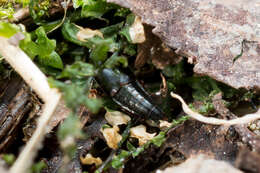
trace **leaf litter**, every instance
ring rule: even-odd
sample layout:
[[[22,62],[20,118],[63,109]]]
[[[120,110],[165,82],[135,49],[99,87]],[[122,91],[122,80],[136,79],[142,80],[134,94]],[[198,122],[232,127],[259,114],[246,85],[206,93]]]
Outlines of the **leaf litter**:
[[[35,79],[34,73],[24,74],[22,67],[32,68],[10,61],[11,55],[15,53],[26,60],[30,57],[44,73],[43,82],[47,75],[50,86],[58,88],[64,97],[50,120],[50,115],[42,114],[39,119],[46,119],[39,124],[35,123],[36,119],[27,122],[28,142],[26,146],[32,154],[21,154],[10,170],[25,172],[30,165],[30,160],[21,158],[30,157],[38,152],[32,148],[40,146],[40,141],[30,145],[33,138],[29,139],[34,130],[38,131],[38,139],[44,136],[43,126],[47,127],[47,134],[41,150],[37,155],[37,159],[30,169],[34,172],[57,170],[68,172],[122,172],[150,172],[167,166],[181,163],[186,159],[191,160],[198,155],[203,154],[211,158],[228,162],[241,170],[248,170],[252,172],[259,170],[256,163],[259,159],[259,136],[252,129],[254,122],[248,127],[248,122],[259,118],[259,103],[258,61],[254,58],[259,54],[257,41],[259,41],[255,21],[258,21],[255,1],[246,4],[240,0],[236,5],[220,1],[206,1],[196,2],[189,0],[180,2],[160,1],[113,1],[131,9],[126,9],[114,4],[108,3],[104,0],[74,0],[70,3],[58,1],[37,0],[24,3],[29,10],[31,16],[20,17],[24,26],[11,24],[5,19],[13,17],[11,12],[0,24],[1,43],[6,43],[4,37],[11,37],[4,46],[9,49],[1,49],[0,71],[8,75],[10,69],[3,59],[7,60],[21,75],[51,109],[58,104],[57,100],[51,104],[46,83],[40,86],[30,82],[29,78]],[[128,67],[142,84],[165,112],[165,120],[160,122],[145,121],[126,112],[122,113],[118,107],[106,94],[94,79],[100,68],[110,68],[115,70]],[[171,98],[171,91],[180,95],[172,95],[182,101],[183,111],[177,100]],[[240,105],[247,106],[239,117],[232,111],[239,112]],[[233,12],[244,15],[240,18],[234,17]],[[198,120],[187,120],[186,114]],[[12,2],[2,8],[12,8]],[[207,75],[217,80],[206,77],[201,77],[197,75]],[[211,160],[211,162],[221,165],[219,161]],[[7,52],[11,47],[16,49],[12,52]],[[233,88],[253,89],[248,91]],[[207,169],[207,163],[202,166],[202,169]],[[8,148],[18,148],[9,144]],[[226,83],[232,87],[223,84],[215,80]],[[30,117],[36,114],[33,110]],[[146,25],[141,22],[149,23],[151,26]],[[23,54],[18,45],[27,55]],[[12,36],[17,33],[21,36]],[[130,10],[137,14],[136,17]],[[198,157],[193,162],[199,161]],[[191,104],[185,104],[184,100]],[[227,170],[233,170],[229,166]]]

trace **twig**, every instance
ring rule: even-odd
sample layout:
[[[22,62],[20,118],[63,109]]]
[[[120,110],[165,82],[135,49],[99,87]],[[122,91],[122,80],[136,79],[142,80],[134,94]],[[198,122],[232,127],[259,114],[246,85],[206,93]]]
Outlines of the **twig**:
[[[167,95],[168,89],[166,80],[162,73],[160,73],[160,75],[162,79],[162,86],[160,90],[161,92],[163,97],[166,97]]]
[[[7,38],[0,37],[0,53],[5,59],[22,77],[30,87],[32,87],[35,92],[42,98],[45,103],[42,114],[38,121],[38,126],[30,140],[29,140],[14,164],[9,171],[12,173],[18,173],[16,172],[23,173],[28,172],[27,170],[30,166],[35,155],[37,151],[40,147],[41,142],[45,134],[48,130],[48,123],[50,120],[55,109],[59,102],[61,95],[56,89],[51,89],[48,84],[46,76],[42,73],[39,69],[23,51],[18,47],[13,45],[9,42]]]
[[[50,33],[59,28],[64,22],[66,18],[68,7],[69,4],[71,0],[66,0],[68,1],[64,1],[62,5],[64,9],[64,15],[61,22],[55,27],[48,32],[49,33]]]
[[[234,127],[236,131],[239,135],[244,143],[246,143],[250,146],[251,146],[253,151],[257,151],[260,152],[260,139],[258,136],[248,129],[248,125],[244,124],[237,124],[239,125],[234,125]],[[224,118],[234,119],[238,117],[230,111],[225,105],[224,101],[222,98],[222,94],[220,93],[215,95],[212,101],[215,109],[219,115]]]
[[[183,99],[178,95],[171,92],[171,95],[172,97],[177,99],[182,103],[182,107],[185,113],[189,116],[197,120],[208,124],[221,125],[230,125],[241,124],[245,124],[251,122],[255,120],[260,119],[260,108],[256,113],[248,114],[246,115],[241,118],[231,119],[233,120],[227,120],[209,117],[205,117],[202,115],[190,109]]]

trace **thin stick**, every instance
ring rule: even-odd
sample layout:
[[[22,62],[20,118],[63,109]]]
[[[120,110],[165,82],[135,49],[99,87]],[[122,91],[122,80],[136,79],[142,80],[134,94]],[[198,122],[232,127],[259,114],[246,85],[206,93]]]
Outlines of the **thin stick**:
[[[50,99],[48,95],[51,91],[51,89],[48,84],[46,77],[39,69],[31,60],[20,48],[13,45],[8,42],[8,39],[1,37],[0,38],[0,53],[5,59],[22,77],[26,82],[43,100],[45,102]]]
[[[248,114],[246,115],[241,118],[238,118],[230,120],[219,119],[210,117],[205,117],[202,115],[190,109],[183,99],[178,95],[171,92],[171,95],[172,97],[177,99],[182,103],[182,107],[185,113],[189,116],[197,120],[208,124],[221,125],[230,125],[241,124],[245,124],[251,122],[255,120],[260,119],[260,108],[256,113]]]
[[[22,151],[14,164],[10,169],[10,173],[24,173],[28,172],[27,168],[28,169],[32,163],[33,159],[35,156],[37,152],[37,150],[41,148],[41,143],[45,134],[49,131],[48,127],[48,123],[51,118],[53,113],[55,109],[58,104],[60,97],[55,96],[56,92],[53,96],[48,95],[53,99],[49,101],[44,104],[43,112],[41,116],[38,120],[38,123],[37,128],[33,134],[33,135],[27,143],[25,147]]]
[[[55,27],[47,33],[50,33],[59,28],[64,22],[66,18],[68,7],[68,6],[70,2],[70,0],[62,2],[65,4],[62,5],[64,9],[64,15],[61,22]]]
[[[42,98],[45,103],[42,114],[38,121],[38,125],[32,137],[27,143],[25,147],[22,151],[14,164],[10,169],[10,173],[26,173],[28,168],[30,167],[34,157],[38,149],[40,148],[41,142],[45,134],[48,130],[48,123],[52,117],[54,111],[59,102],[61,95],[56,89],[51,89],[48,84],[46,76],[42,73],[39,69],[31,60],[20,48],[9,43],[7,38],[0,37],[0,53],[5,59],[22,77],[30,87],[32,87],[35,92]]]

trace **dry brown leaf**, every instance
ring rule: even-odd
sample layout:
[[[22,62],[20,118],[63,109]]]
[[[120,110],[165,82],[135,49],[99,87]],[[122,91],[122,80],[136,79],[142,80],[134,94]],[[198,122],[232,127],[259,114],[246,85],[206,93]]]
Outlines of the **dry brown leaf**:
[[[167,121],[161,120],[158,121],[160,122],[159,127],[160,129],[169,128],[171,125],[172,124]]]
[[[117,111],[107,111],[105,115],[105,118],[109,124],[113,126],[117,126],[122,124],[126,124],[132,119],[129,116],[121,112]]]
[[[81,163],[87,165],[96,164],[94,165],[98,166],[102,164],[102,159],[101,161],[100,157],[94,158],[96,157],[94,157],[90,154],[89,153],[84,157],[81,156],[80,159]]]
[[[139,143],[140,146],[144,145],[147,141],[151,140],[156,134],[157,133],[147,133],[146,131],[146,127],[144,125],[141,125],[134,127],[130,129],[130,136],[138,139]]]
[[[136,16],[134,22],[130,27],[129,30],[129,34],[131,38],[132,43],[142,43],[144,42],[146,38],[145,37],[144,28],[140,17],[138,16]]]
[[[194,71],[199,74],[207,75],[217,80],[225,83],[235,88],[244,88],[248,89],[255,88],[260,90],[260,24],[260,2],[257,0],[246,1],[246,0],[229,1],[219,0],[203,0],[199,1],[193,0],[139,0],[108,0],[108,2],[113,2],[131,9],[136,14],[141,17],[143,22],[154,26],[153,32],[157,35],[167,44],[171,47],[177,49],[177,53],[190,57],[190,62],[195,64]],[[234,62],[235,57],[238,59]],[[243,52],[242,56],[238,57]]]
[[[101,32],[98,30],[93,30],[89,28],[83,28],[79,26],[76,26],[80,29],[79,31],[76,36],[77,36],[77,39],[84,42],[87,41],[85,40],[91,38],[95,36],[99,36],[99,37],[103,38],[103,36],[102,32]]]
[[[117,149],[118,147],[118,143],[121,141],[122,137],[118,132],[119,132],[119,128],[116,126],[111,127],[113,128],[107,128],[101,129],[101,131],[106,141],[108,146],[113,149]]]

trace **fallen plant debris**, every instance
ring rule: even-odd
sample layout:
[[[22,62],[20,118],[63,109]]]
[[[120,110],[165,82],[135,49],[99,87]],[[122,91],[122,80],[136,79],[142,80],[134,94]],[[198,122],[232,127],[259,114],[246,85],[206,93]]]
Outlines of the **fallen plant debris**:
[[[260,79],[259,74],[260,64],[259,57],[260,53],[259,42],[260,38],[258,25],[260,21],[259,17],[259,2],[256,0],[248,2],[241,0],[235,3],[223,1],[214,1],[208,0],[198,1],[192,0],[178,1],[164,0],[160,1],[154,0],[146,0],[142,1],[134,0],[108,0],[108,2],[114,2],[132,10],[137,15],[141,17],[143,22],[153,26],[153,32],[161,38],[166,44],[175,49],[177,54],[183,54],[189,58],[194,60],[190,61],[195,64],[194,71],[198,74],[207,75],[217,80],[236,88],[260,89]]]
[[[258,58],[259,54],[258,17],[257,2],[246,3],[239,1],[235,4],[222,1],[210,1],[204,0],[200,2],[189,0],[171,2],[167,0],[154,1],[118,0],[23,0],[0,2],[0,159],[0,168],[11,173],[21,172],[43,173],[60,172],[78,173],[91,172],[99,173],[106,172],[140,172],[144,173],[186,169],[182,171],[200,172],[207,171],[211,165],[221,172],[259,172],[260,137],[258,132],[260,115],[259,78]]]
[[[178,99],[182,104],[183,109],[185,113],[186,113],[193,118],[197,120],[208,124],[219,125],[228,125],[245,124],[251,122],[260,118],[260,109],[256,112],[251,114],[245,115],[245,116],[241,118],[237,118],[232,120],[226,120],[214,118],[211,117],[211,118],[204,117],[204,116],[194,111],[192,111],[180,96],[176,94],[172,93],[171,92],[171,96],[174,98]]]

